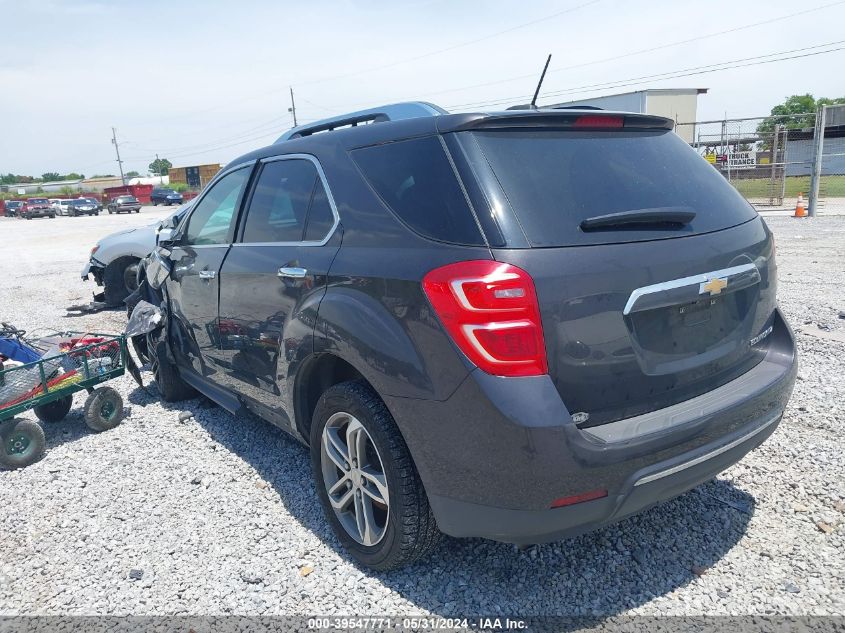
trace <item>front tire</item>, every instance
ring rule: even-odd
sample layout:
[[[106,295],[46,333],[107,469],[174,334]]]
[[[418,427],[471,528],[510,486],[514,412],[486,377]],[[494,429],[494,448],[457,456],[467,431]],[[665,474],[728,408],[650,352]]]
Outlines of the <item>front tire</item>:
[[[360,563],[379,571],[402,567],[426,556],[437,546],[441,537],[422,484],[404,440],[387,408],[371,387],[362,381],[352,381],[334,385],[322,394],[314,412],[310,436],[312,470],[323,509],[334,532],[346,550]]]
[[[108,264],[103,275],[103,281],[105,300],[106,304],[111,307],[119,306],[129,295],[137,289],[137,267],[140,261],[131,257],[122,257]]]
[[[103,387],[94,390],[87,398],[83,408],[85,422],[88,427],[96,432],[100,432],[112,429],[119,425],[123,417],[123,400],[119,393],[111,387]]]
[[[168,402],[178,402],[198,396],[197,392],[179,376],[177,367],[167,358],[166,343],[162,337],[167,335],[161,332],[157,341],[152,333],[147,335],[147,347],[155,381],[163,401]]]
[[[25,419],[13,419],[4,423],[0,432],[0,439],[2,439],[2,447],[0,447],[0,466],[9,469],[14,469],[26,467],[40,460],[46,449],[46,438],[42,428],[36,421]]]

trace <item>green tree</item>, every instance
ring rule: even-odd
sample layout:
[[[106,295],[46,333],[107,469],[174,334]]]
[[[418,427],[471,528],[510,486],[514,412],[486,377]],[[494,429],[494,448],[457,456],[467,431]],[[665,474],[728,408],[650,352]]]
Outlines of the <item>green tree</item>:
[[[132,170],[134,171],[129,171],[125,173],[125,177],[128,178],[140,177],[142,175],[137,171]]]
[[[71,172],[61,177],[62,180],[81,180],[85,178],[84,174],[80,174],[73,172]]]
[[[91,178],[113,178],[116,176],[113,174],[96,174],[91,176]]]
[[[172,166],[172,164],[169,160],[162,158],[152,161],[148,166],[151,173],[158,175],[166,175],[168,171]]]
[[[41,175],[41,179],[44,181],[56,181],[61,179],[60,173],[54,172],[46,172]]]
[[[780,125],[789,129],[799,129],[813,127],[815,120],[815,114],[820,106],[827,105],[845,104],[845,97],[835,98],[834,99],[823,97],[816,100],[810,93],[802,95],[793,95],[786,98],[784,102],[773,107],[770,112],[771,116],[757,125],[757,134],[764,137],[772,135],[775,125]]]

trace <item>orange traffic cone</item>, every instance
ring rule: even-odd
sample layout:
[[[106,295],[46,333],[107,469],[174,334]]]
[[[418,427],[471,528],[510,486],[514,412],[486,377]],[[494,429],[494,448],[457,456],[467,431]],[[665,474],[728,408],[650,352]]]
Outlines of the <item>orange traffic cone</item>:
[[[805,209],[803,197],[803,193],[799,193],[794,214],[794,217],[799,218],[808,216]]]

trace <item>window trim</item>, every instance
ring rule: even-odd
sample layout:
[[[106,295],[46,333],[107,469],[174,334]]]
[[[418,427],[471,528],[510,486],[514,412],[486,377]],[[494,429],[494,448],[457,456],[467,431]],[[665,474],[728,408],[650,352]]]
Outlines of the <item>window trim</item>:
[[[243,235],[256,186],[261,176],[261,171],[257,171],[242,210],[242,219],[232,246],[323,246],[328,243],[333,236],[340,222],[340,216],[331,190],[324,171],[318,159],[311,154],[295,153],[263,158],[256,162],[262,167],[266,164],[286,160],[307,160],[313,164],[325,191],[334,218],[334,222],[325,237],[319,241],[309,240],[289,241],[253,242],[243,242]],[[308,215],[306,218],[306,224],[304,228],[307,228]]]
[[[219,171],[210,182],[206,184],[202,192],[191,202],[191,207],[182,219],[177,228],[179,244],[173,245],[193,248],[211,248],[231,245],[239,230],[238,224],[246,194],[249,189],[256,161],[252,160]],[[181,244],[190,221],[197,208],[219,180],[240,169],[250,169],[244,189],[240,194],[234,210],[235,231],[229,234],[229,241],[218,244]]]

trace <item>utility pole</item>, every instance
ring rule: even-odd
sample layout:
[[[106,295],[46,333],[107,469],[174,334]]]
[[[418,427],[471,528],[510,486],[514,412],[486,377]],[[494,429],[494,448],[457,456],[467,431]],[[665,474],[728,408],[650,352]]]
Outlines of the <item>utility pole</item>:
[[[815,217],[818,209],[818,203],[820,179],[823,163],[822,163],[824,144],[824,136],[826,124],[826,110],[828,106],[824,105],[818,109],[814,134],[814,151],[809,194],[808,217]]]
[[[290,89],[291,107],[287,110],[292,113],[294,126],[295,127],[297,126],[296,109],[295,107],[294,94],[291,86]]]
[[[156,164],[158,167],[159,174],[160,178],[160,184],[163,184],[163,172],[162,165],[159,158],[159,156],[156,152]]]
[[[112,127],[113,136],[112,138],[112,142],[115,147],[117,159],[121,176],[121,180],[123,185],[125,186],[126,182],[122,166],[122,161],[120,157],[118,143],[116,139],[116,131],[114,127]]]

